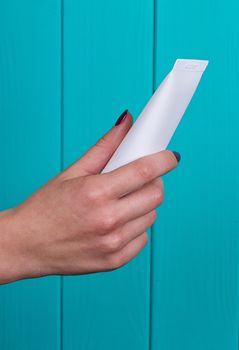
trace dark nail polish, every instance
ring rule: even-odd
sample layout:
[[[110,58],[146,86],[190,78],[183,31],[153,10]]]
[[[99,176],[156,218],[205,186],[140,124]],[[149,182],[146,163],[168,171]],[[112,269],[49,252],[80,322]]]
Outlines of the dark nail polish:
[[[179,153],[175,151],[173,151],[174,154],[176,159],[177,159],[178,162],[180,162],[181,157],[180,153]]]
[[[117,120],[115,124],[116,125],[118,125],[125,119],[128,112],[127,108],[120,116]]]

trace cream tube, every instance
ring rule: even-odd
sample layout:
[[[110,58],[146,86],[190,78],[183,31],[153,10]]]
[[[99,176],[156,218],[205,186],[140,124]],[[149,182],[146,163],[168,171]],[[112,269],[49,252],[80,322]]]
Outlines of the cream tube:
[[[198,85],[202,75],[208,64],[208,61],[203,60],[177,59],[171,72],[166,77],[157,89],[135,122],[113,155],[101,173],[108,172],[143,156],[164,150],[169,143]]]

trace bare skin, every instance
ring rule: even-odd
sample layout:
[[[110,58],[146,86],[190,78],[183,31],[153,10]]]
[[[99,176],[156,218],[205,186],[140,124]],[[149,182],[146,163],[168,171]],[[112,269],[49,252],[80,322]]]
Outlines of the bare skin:
[[[125,119],[120,124],[113,127],[76,162],[45,184],[18,206],[0,213],[0,285],[21,279],[52,275],[77,275],[102,271],[111,271],[124,265],[132,259],[141,251],[148,241],[148,236],[146,231],[156,220],[156,208],[164,201],[164,191],[161,176],[175,168],[178,163],[174,153],[167,150],[143,157],[108,173],[100,174],[102,170],[132,125],[132,116],[128,113]]]

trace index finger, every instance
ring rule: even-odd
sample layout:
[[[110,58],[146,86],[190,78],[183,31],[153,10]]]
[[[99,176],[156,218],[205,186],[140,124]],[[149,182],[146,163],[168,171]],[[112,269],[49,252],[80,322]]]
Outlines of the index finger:
[[[101,174],[102,179],[107,183],[108,190],[113,197],[121,197],[127,193],[132,192],[138,189],[147,183],[167,173],[176,167],[178,163],[178,154],[168,150],[155,153],[140,158],[118,168],[106,173]]]

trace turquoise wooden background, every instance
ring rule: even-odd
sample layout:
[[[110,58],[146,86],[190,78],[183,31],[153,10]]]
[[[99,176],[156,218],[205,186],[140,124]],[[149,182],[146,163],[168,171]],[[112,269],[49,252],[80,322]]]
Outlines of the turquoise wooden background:
[[[88,0],[0,0],[0,210],[16,205],[49,179],[82,155],[115,121],[119,114],[127,107],[136,117],[163,77],[171,67],[177,57],[210,59],[210,64],[197,92],[169,148],[182,152],[181,165],[174,172],[164,176],[166,201],[158,210],[158,220],[151,230],[151,242],[138,257],[126,266],[111,273],[74,277],[51,277],[21,281],[0,287],[0,350],[74,350],[120,350],[124,349],[153,350],[239,350],[239,297],[238,288],[239,274],[238,203],[239,199],[238,172],[238,131],[239,31],[238,18],[239,4],[237,0],[202,0],[198,2],[186,0]]]

